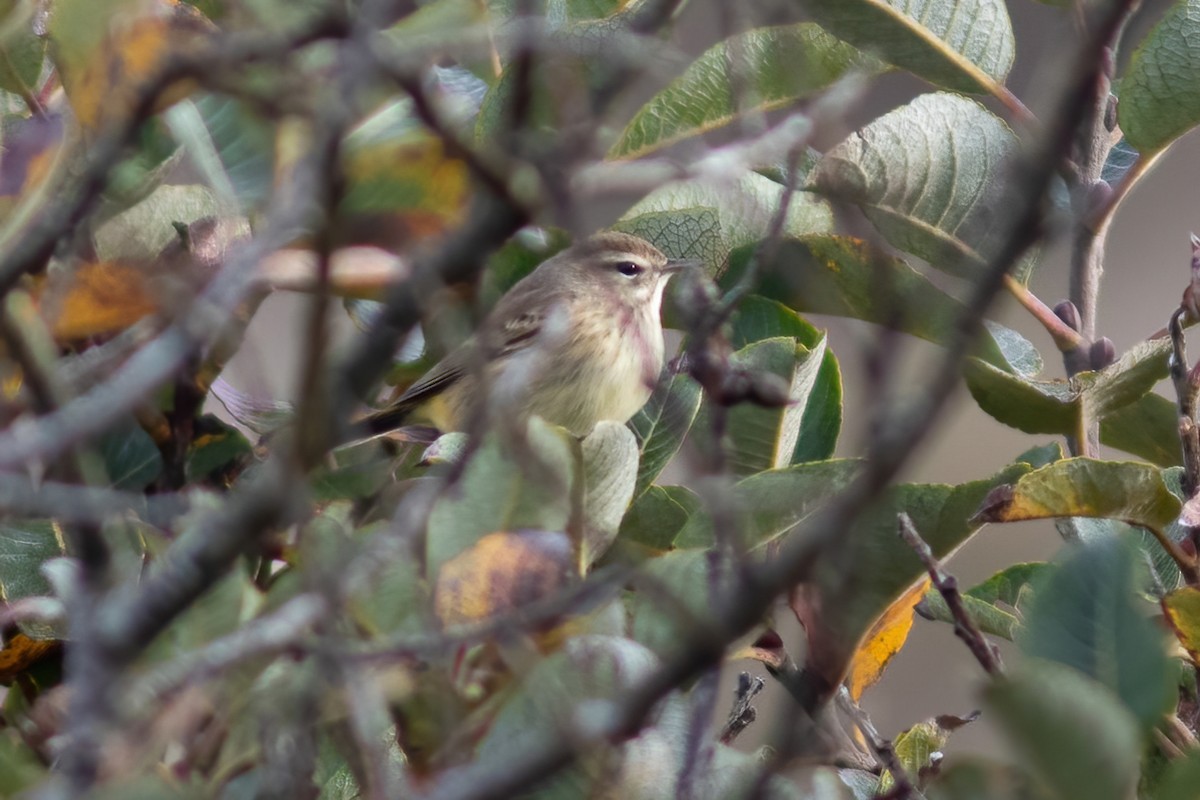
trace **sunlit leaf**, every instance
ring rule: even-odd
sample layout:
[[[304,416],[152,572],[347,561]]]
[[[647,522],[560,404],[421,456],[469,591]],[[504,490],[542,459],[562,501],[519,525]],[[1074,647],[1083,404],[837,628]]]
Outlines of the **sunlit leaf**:
[[[1110,539],[1083,544],[1038,586],[1026,612],[1024,626],[1018,640],[1026,653],[1070,666],[1104,685],[1125,703],[1146,729],[1152,727],[1175,702],[1175,686],[1165,649],[1164,630],[1147,616],[1148,607],[1136,597],[1135,571],[1140,567],[1134,546],[1127,540]]]
[[[1132,146],[1145,155],[1158,151],[1200,123],[1200,26],[1200,3],[1195,0],[1178,0],[1138,46],[1121,81],[1118,117],[1121,129]]]
[[[862,643],[857,650],[850,664],[846,681],[851,696],[857,703],[865,690],[878,682],[892,659],[904,645],[913,624],[913,608],[925,594],[931,583],[926,579],[917,583],[893,602],[868,630]]]
[[[881,65],[809,22],[796,25],[761,28],[742,33],[709,49],[694,62],[683,75],[639,110],[609,152],[609,158],[635,158],[678,141],[722,126],[741,114],[778,108],[824,90],[852,70],[877,71]]]
[[[1036,660],[985,688],[984,695],[989,719],[994,719],[1022,760],[1060,800],[1088,797],[1097,800],[1123,800],[1133,795],[1138,773],[1140,746],[1137,722],[1106,688],[1066,666]]]
[[[568,584],[571,576],[577,574],[571,541],[562,532],[526,531],[489,533],[467,549],[443,563],[438,572],[434,589],[434,602],[438,619],[446,626],[476,621],[510,612],[532,602],[549,598]]]
[[[996,84],[1003,84],[1014,59],[1016,44],[1004,0],[839,0],[804,0],[803,5],[833,34],[941,86],[964,92],[994,92]]]
[[[978,274],[1008,237],[1000,222],[1005,212],[1004,170],[1017,150],[1017,139],[1007,125],[975,101],[958,95],[941,93],[919,96],[910,103],[879,118],[826,153],[809,177],[809,184],[821,192],[857,204],[892,245],[920,257],[939,270],[966,276]]]

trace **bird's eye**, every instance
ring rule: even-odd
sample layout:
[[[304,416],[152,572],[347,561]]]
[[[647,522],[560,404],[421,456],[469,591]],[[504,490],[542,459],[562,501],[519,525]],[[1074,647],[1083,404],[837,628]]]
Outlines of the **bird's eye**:
[[[633,262],[627,261],[623,261],[615,264],[615,269],[621,274],[627,277],[635,277],[643,271],[643,267]]]

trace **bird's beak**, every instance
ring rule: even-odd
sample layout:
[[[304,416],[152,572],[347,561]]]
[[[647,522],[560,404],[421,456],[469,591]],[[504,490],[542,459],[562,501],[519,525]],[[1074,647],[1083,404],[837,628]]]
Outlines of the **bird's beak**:
[[[702,269],[703,263],[697,259],[670,259],[662,269],[663,272],[669,275],[688,269]]]

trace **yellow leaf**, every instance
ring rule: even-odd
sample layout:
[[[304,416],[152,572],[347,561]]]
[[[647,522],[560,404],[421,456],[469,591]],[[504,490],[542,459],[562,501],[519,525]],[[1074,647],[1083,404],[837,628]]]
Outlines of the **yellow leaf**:
[[[1161,602],[1166,617],[1180,643],[1187,652],[1194,664],[1200,665],[1200,587],[1185,587],[1167,594]]]
[[[343,243],[372,244],[398,251],[413,241],[438,235],[461,222],[467,205],[469,186],[468,172],[463,162],[446,156],[442,140],[423,135],[362,145],[349,149],[344,158],[344,167],[348,185],[341,209],[347,218],[342,230]]]
[[[925,594],[932,582],[927,578],[911,588],[889,606],[867,633],[857,650],[851,664],[847,678],[848,688],[854,700],[858,702],[865,690],[876,683],[881,677],[890,661],[904,645],[913,623],[913,609]]]
[[[445,626],[474,622],[505,613],[553,595],[562,589],[571,578],[574,559],[570,540],[565,534],[545,531],[520,531],[489,533],[471,547],[443,564],[438,575],[434,591],[435,613]]]

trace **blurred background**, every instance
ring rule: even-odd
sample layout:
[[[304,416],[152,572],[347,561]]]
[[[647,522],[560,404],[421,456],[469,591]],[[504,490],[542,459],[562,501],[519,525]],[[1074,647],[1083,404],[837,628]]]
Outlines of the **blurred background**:
[[[1097,332],[1112,339],[1118,354],[1165,325],[1189,278],[1189,232],[1200,229],[1200,215],[1194,199],[1200,185],[1200,135],[1193,133],[1175,145],[1123,205],[1110,231]],[[983,673],[949,626],[917,618],[908,642],[878,685],[867,691],[862,703],[883,735],[890,737],[917,722],[944,713],[964,715],[978,707],[974,695]],[[1052,437],[1033,437],[1000,425],[978,409],[963,388],[949,402],[942,420],[903,476],[905,481],[958,483],[986,477],[1032,446],[1048,443]],[[1076,37],[1072,13],[1029,0],[1007,0],[1017,39],[1017,58],[1007,85],[1040,117],[1045,118],[1061,74],[1060,55]],[[286,342],[297,339],[302,323],[297,298],[276,294],[267,301],[254,320],[246,345],[224,373],[229,382],[251,393],[278,398],[292,398],[299,379]],[[947,565],[966,589],[1014,562],[1053,559],[1062,542],[1050,523],[1024,523],[985,527]],[[829,329],[829,345],[841,361],[846,399],[840,455],[861,455],[871,397],[865,395],[864,352],[879,334],[874,328],[843,319],[812,317],[814,324]],[[930,88],[910,75],[888,75],[846,114],[843,129],[826,132],[814,145],[825,150],[847,133]],[[1026,335],[1044,355],[1047,378],[1064,377],[1061,360],[1047,335],[1012,299],[1003,294],[991,316]],[[718,0],[692,0],[679,24],[678,41],[685,50],[699,52],[688,41],[712,42],[712,28],[728,25],[729,10]],[[1030,286],[1050,306],[1067,296],[1068,263],[1066,242],[1060,240],[1047,247]],[[946,749],[950,753],[994,751],[997,741],[985,718],[957,732]],[[743,748],[761,745],[771,733],[771,709],[787,706],[772,699],[780,689],[770,683],[758,702],[760,720],[738,742]],[[1170,5],[1169,0],[1144,0],[1125,40],[1136,42]],[[733,677],[741,668],[761,674],[756,664],[733,664],[721,688],[716,716],[723,720],[732,696]],[[934,346],[906,339],[914,357],[904,360],[916,379]],[[799,657],[794,621],[780,614],[781,627],[793,655]],[[611,224],[624,208],[596,209],[595,228]],[[352,331],[344,314],[333,315],[344,337]],[[955,289],[939,272],[929,277]],[[1169,393],[1165,382],[1157,391]],[[1200,353],[1198,340],[1192,358]]]

